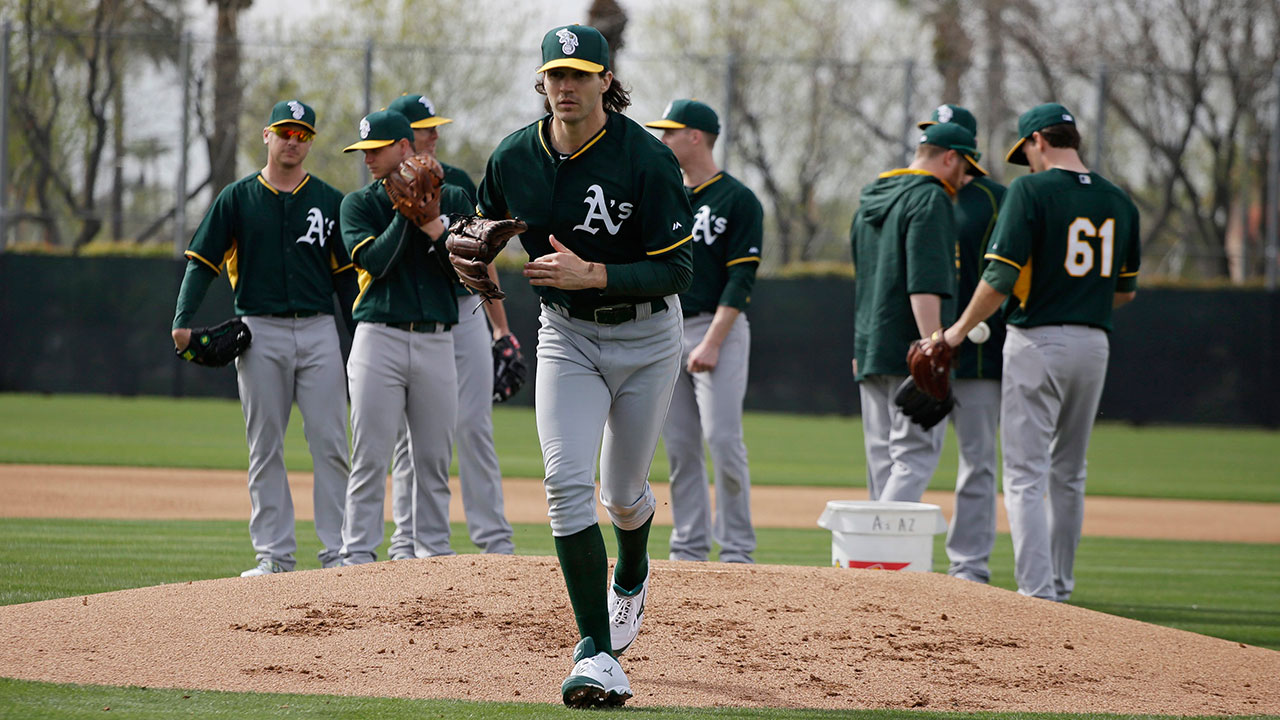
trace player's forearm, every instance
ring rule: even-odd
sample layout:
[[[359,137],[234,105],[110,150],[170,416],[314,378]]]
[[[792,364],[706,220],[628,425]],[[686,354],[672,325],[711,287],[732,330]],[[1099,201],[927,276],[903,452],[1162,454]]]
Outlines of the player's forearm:
[[[495,299],[482,303],[492,327],[493,337],[497,339],[510,334],[508,321],[503,301]],[[487,267],[489,276],[496,286],[500,287],[498,275],[496,267],[491,264]]]
[[[187,328],[191,326],[191,317],[195,314],[207,293],[208,289],[217,275],[204,264],[194,259],[189,259],[178,295],[175,315],[171,329]]]
[[[741,312],[736,308],[724,305],[718,305],[715,314],[702,342],[709,343],[718,348],[722,345]]]
[[[941,296],[933,294],[916,293],[909,296],[912,311],[921,337],[926,338],[941,328]]]
[[[944,338],[949,345],[958,346],[965,338],[973,327],[993,315],[1000,307],[1008,296],[996,289],[983,278],[979,283],[969,303],[957,321],[945,331]]]
[[[680,293],[687,290],[692,279],[692,263],[671,262],[647,260],[628,264],[611,264],[606,267],[607,277],[607,284],[604,290],[604,295],[643,296],[663,296]]]
[[[1132,291],[1128,292],[1116,292],[1113,299],[1113,308],[1118,308],[1132,301],[1136,296],[1136,291]]]

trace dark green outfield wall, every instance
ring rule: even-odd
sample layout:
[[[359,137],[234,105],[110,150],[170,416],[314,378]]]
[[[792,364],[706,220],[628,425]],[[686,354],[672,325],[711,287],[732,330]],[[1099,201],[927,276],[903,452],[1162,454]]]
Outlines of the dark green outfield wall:
[[[206,395],[235,397],[234,369],[208,370],[175,360],[168,334],[184,263],[169,259],[69,258],[3,254],[0,262],[0,391],[140,395]],[[1100,415],[1140,423],[1199,423],[1280,426],[1280,293],[1143,289],[1134,303],[1117,312],[1110,367]],[[758,281],[749,315],[752,329],[751,379],[746,402],[748,409],[822,414],[858,412],[857,388],[851,377],[853,283],[843,278],[765,279]],[[531,361],[536,342],[538,304],[528,285],[514,273],[503,274],[512,324]],[[216,281],[196,318],[200,325],[219,321],[231,315],[231,292],[225,280]],[[512,402],[532,405],[531,385]]]

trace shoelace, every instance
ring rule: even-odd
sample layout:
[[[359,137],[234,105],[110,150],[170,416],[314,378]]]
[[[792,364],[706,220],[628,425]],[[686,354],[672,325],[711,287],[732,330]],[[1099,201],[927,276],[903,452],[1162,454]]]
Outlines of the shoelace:
[[[639,595],[630,597],[618,595],[620,601],[615,611],[612,620],[613,623],[618,624],[629,622],[633,606]]]

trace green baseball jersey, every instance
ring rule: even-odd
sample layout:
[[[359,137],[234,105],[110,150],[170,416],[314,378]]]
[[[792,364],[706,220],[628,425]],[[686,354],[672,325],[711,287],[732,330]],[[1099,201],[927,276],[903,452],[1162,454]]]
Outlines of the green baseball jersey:
[[[958,278],[957,307],[962,309],[967,306],[981,278],[982,270],[988,261],[984,259],[1006,190],[1004,186],[981,175],[972,180],[957,192],[954,208],[957,228],[957,256]],[[963,343],[956,349],[954,365],[955,377],[961,379],[1000,379],[1002,371],[1002,350],[1006,333],[1002,312],[998,312],[985,321],[991,330],[991,337],[983,344]]]
[[[584,260],[608,264],[608,287],[569,291],[536,285],[533,290],[546,302],[566,307],[590,308],[624,302],[641,302],[686,290],[692,275],[691,211],[675,156],[643,127],[620,114],[609,112],[604,127],[578,150],[565,156],[554,149],[549,137],[550,115],[507,136],[490,157],[478,194],[478,213],[491,218],[518,217],[530,226],[519,238],[532,259],[551,253],[550,234]]]
[[[259,172],[227,185],[217,196],[196,231],[186,253],[189,267],[180,292],[173,328],[187,327],[212,279],[225,269],[234,292],[235,315],[262,315],[293,312],[332,313],[336,276],[351,270],[352,263],[336,232],[342,193],[309,173],[292,192],[284,193],[271,186]]]
[[[912,294],[934,294],[944,298],[941,320],[945,328],[954,314],[954,297],[956,290],[955,253],[956,229],[950,190],[940,179],[924,170],[900,169],[881,174],[876,181],[865,187],[851,229],[852,256],[855,267],[855,356],[858,366],[858,381],[871,374],[908,375],[906,356],[910,343],[920,337],[908,296]]]
[[[985,257],[991,261],[983,277],[999,291],[1012,294],[1008,324],[1023,327],[1051,324],[1082,324],[1110,331],[1114,294],[1135,289],[1140,261],[1139,212],[1126,193],[1096,173],[1081,173],[1060,169],[1052,169],[1016,178],[1010,186]]]
[[[763,209],[753,192],[734,177],[723,171],[695,188],[686,188],[693,213],[692,245],[693,257],[693,280],[688,290],[680,295],[683,310],[686,315],[715,311],[719,304],[743,310],[747,308],[761,258],[763,230]]]
[[[456,324],[458,320],[453,271],[444,248],[447,232],[435,242],[394,209],[381,180],[376,180],[343,199],[341,220],[343,241],[349,249],[358,274],[359,294],[352,309],[355,321],[387,323],[432,322]],[[464,192],[455,186],[444,185],[441,197],[441,212],[449,215],[469,213],[470,205]]]

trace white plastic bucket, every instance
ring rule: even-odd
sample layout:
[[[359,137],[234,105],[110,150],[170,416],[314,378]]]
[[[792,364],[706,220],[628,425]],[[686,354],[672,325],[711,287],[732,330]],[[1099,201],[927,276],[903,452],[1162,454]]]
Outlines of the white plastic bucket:
[[[865,568],[927,572],[932,570],[933,535],[946,532],[947,524],[939,506],[933,504],[897,501],[829,501],[817,524],[832,531],[832,564],[838,567]]]

